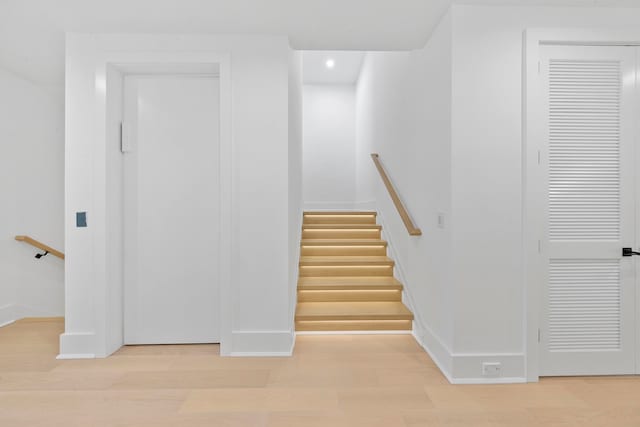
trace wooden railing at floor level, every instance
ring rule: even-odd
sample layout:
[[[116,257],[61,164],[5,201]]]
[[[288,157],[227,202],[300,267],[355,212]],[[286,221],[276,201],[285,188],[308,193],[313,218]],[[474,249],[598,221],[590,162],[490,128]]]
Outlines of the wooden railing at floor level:
[[[419,236],[423,234],[420,229],[416,227],[408,213],[392,183],[386,173],[380,161],[378,154],[372,152],[371,156],[379,173],[399,214],[407,229],[408,233],[412,236]]]
[[[20,236],[15,236],[15,240],[24,242],[44,251],[46,253],[36,255],[36,258],[40,258],[46,254],[50,254],[63,259],[65,258],[65,254],[28,236],[18,235]]]

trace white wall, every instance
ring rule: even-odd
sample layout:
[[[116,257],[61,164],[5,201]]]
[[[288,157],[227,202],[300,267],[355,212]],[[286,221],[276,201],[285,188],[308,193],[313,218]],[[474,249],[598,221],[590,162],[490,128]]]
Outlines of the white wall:
[[[118,232],[118,223],[108,219],[108,212],[116,206],[108,189],[117,184],[118,165],[108,153],[110,145],[107,96],[114,88],[105,86],[108,63],[146,58],[149,62],[185,60],[205,62],[210,57],[228,58],[229,89],[222,88],[223,100],[228,92],[230,109],[223,118],[232,137],[227,162],[220,166],[231,176],[230,193],[223,210],[228,209],[231,226],[224,229],[230,240],[222,250],[224,256],[229,258],[231,278],[223,280],[223,354],[288,354],[294,341],[290,316],[289,204],[288,123],[289,47],[286,37],[253,36],[88,35],[69,34],[67,38],[66,137],[66,238],[68,257],[66,276],[66,330],[61,339],[62,357],[99,357],[108,355],[117,336],[116,331],[110,334],[106,331],[120,326],[106,320],[117,314],[107,303],[110,283],[121,283],[121,278],[107,275],[110,250],[120,245],[118,239],[106,239],[109,232]],[[88,228],[75,228],[75,211],[88,211]]]
[[[304,113],[303,118],[303,198],[306,209],[348,209],[353,207],[356,200],[356,176],[355,85],[324,84],[313,85],[305,84],[303,90]]]
[[[118,349],[123,341],[124,325],[124,308],[121,303],[124,297],[124,259],[123,255],[124,245],[124,199],[123,195],[124,187],[124,161],[120,145],[120,126],[122,122],[124,113],[124,81],[122,72],[110,65],[106,71],[107,86],[113,88],[106,100],[106,116],[105,131],[107,143],[105,149],[106,162],[110,167],[106,169],[106,229],[110,231],[105,235],[106,245],[105,251],[106,261],[105,268],[106,282],[106,293],[101,297],[110,302],[108,306],[113,308],[103,320],[105,324],[101,327],[106,333],[106,353],[110,354]]]
[[[302,69],[302,53],[298,51],[291,51],[289,62],[289,94],[288,103],[289,119],[288,152],[289,182],[289,299],[290,306],[289,313],[290,320],[293,325],[297,298],[297,282],[299,269],[300,243],[302,227],[302,214],[303,203],[302,192],[303,162],[302,158],[303,144],[303,102]]]
[[[431,350],[435,358],[448,370],[453,328],[453,317],[450,280],[450,251],[451,228],[448,218],[450,211],[450,187],[451,161],[450,157],[451,67],[451,20],[448,14],[440,24],[430,41],[423,49],[411,52],[376,52],[367,54],[357,88],[357,197],[362,200],[375,199],[380,218],[384,226],[384,234],[391,245],[391,255],[397,263],[397,276],[405,283],[405,298],[416,315],[415,334]],[[409,236],[374,166],[370,155],[373,151],[379,153],[380,158],[415,222],[422,229],[423,237]],[[439,212],[445,213],[445,228],[437,228],[437,217]]]
[[[458,377],[479,377],[480,361],[474,354],[494,355],[503,362],[504,376],[524,377],[524,290],[522,252],[522,87],[523,33],[526,28],[612,28],[637,27],[640,17],[639,9],[519,7],[488,7],[455,5],[452,10],[453,23],[452,198],[453,249],[452,270],[455,292],[455,325],[453,351],[458,355],[453,374]]]
[[[502,381],[521,381],[525,379],[525,318],[522,249],[522,89],[523,33],[528,28],[620,28],[636,26],[640,16],[637,9],[476,6],[454,5],[424,49],[407,53],[369,53],[365,61],[358,86],[357,103],[357,198],[375,198],[398,265],[398,273],[405,282],[410,303],[416,315],[416,335],[429,350],[453,382],[480,382],[493,381],[482,376],[482,361],[502,362]],[[378,152],[414,219],[424,233],[420,238],[409,238],[367,157],[369,152]],[[444,213],[445,229],[437,228],[437,213]]]
[[[64,261],[50,255],[38,260],[34,259],[37,249],[14,240],[15,235],[26,234],[59,250],[64,250],[63,214],[64,210],[64,161],[63,106],[55,95],[20,77],[0,68],[0,133],[3,143],[3,153],[0,157],[0,197],[2,201],[0,211],[0,325],[22,317],[41,316],[61,316],[64,309]]]

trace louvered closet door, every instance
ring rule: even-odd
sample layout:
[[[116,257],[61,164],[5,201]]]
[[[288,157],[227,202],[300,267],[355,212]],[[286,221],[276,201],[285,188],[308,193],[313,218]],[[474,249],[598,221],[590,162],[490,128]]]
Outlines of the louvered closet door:
[[[542,166],[548,169],[546,186],[548,191],[546,239],[542,240],[542,252],[548,262],[542,301],[540,375],[635,374],[635,259],[621,257],[622,246],[634,247],[635,240],[634,151],[634,111],[636,76],[636,49],[631,47],[546,46],[542,49],[541,75],[545,81],[546,128],[548,145],[541,150]]]

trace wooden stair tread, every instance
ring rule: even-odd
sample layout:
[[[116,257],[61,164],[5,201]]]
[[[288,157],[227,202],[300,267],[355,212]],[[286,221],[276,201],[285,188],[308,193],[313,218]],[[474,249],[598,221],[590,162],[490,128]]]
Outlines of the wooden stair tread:
[[[343,320],[341,321],[300,321],[296,322],[296,328],[297,332],[316,331],[330,332],[341,331],[412,331],[412,320]]]
[[[381,240],[381,229],[375,225],[367,225],[363,227],[359,227],[358,225],[323,225],[318,225],[302,226],[302,240],[319,239],[343,240],[352,239],[370,239],[378,241]]]
[[[397,289],[392,290],[386,289],[355,289],[351,290],[339,289],[330,290],[324,289],[321,290],[303,289],[298,288],[298,296],[297,303],[310,302],[363,302],[386,301],[402,301],[401,290]]]
[[[348,230],[362,230],[360,229],[369,230],[381,230],[382,226],[375,224],[342,224],[338,223],[334,224],[303,224],[302,228],[308,230],[325,230],[323,229],[332,230],[336,229],[341,230],[345,229]]]
[[[331,216],[350,216],[348,215],[363,216],[367,215],[370,216],[377,216],[377,211],[305,211],[303,216],[320,216],[324,215]]]
[[[392,276],[396,262],[387,256],[387,242],[381,238],[382,227],[376,223],[376,211],[313,211],[304,213],[300,246],[299,275],[297,290],[298,299],[295,318],[296,330],[301,331],[407,331],[412,329],[413,315],[402,302],[402,284]]]
[[[386,241],[378,239],[305,239],[301,241],[301,246],[386,246],[388,245]]]
[[[413,315],[402,302],[394,301],[389,301],[379,302],[306,302],[298,303],[295,317],[297,321],[340,320],[413,320]]]
[[[394,261],[386,256],[301,256],[299,261],[300,266],[335,266],[340,265],[355,266],[378,265],[386,265],[391,266],[395,265]]]
[[[300,277],[298,281],[298,289],[303,290],[338,290],[342,289],[347,290],[376,289],[401,290],[403,286],[398,280],[391,276],[356,276],[354,277]]]

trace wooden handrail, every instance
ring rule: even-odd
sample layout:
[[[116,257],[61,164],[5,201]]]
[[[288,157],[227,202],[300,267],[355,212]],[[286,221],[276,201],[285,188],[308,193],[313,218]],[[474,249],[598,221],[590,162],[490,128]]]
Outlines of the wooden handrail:
[[[401,200],[398,194],[386,173],[380,161],[378,154],[372,152],[371,156],[378,171],[400,216],[407,230],[411,236],[418,236],[422,235],[421,230],[415,226]]]
[[[19,236],[15,236],[15,240],[24,242],[44,251],[50,254],[65,260],[65,255],[61,252],[28,236],[20,235]]]

